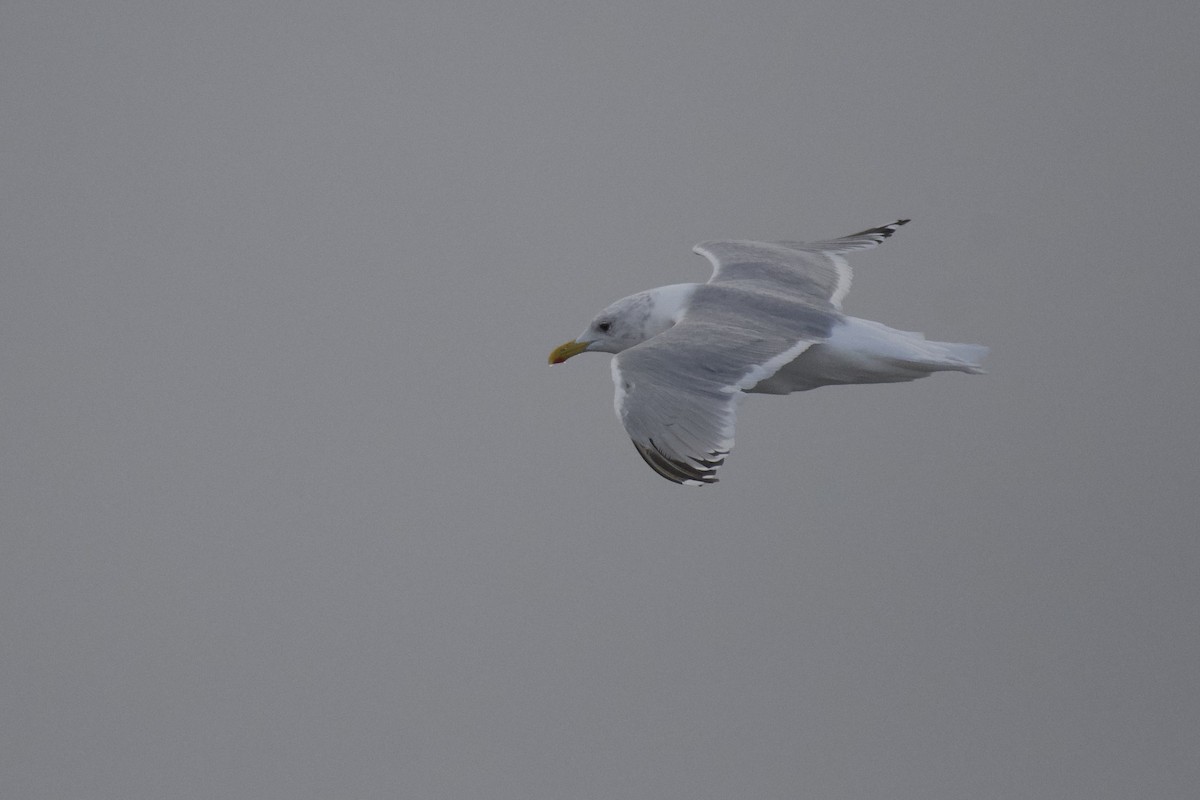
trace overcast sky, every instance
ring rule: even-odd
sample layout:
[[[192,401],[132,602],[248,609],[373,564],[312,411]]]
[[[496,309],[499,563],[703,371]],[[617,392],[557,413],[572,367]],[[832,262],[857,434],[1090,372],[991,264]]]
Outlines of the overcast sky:
[[[1200,351],[1196,233],[1200,194],[1200,6],[1192,0],[720,2],[15,2],[0,4],[0,795],[20,800],[201,800],[876,798],[884,800],[1193,798],[1200,781]],[[613,414],[608,356],[588,354],[551,369],[545,357],[613,299],[657,285],[707,279],[709,265],[688,250],[701,239],[826,239],[904,217],[914,221],[877,250],[859,254],[846,312],[944,340],[989,344],[989,374],[748,398],[720,485],[695,489],[668,484],[643,464]]]

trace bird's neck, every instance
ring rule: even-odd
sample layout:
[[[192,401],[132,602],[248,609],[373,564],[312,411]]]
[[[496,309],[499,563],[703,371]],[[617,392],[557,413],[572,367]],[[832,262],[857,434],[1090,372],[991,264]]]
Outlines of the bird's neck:
[[[700,284],[686,283],[659,287],[648,292],[650,301],[647,325],[648,338],[664,331],[675,325],[683,316],[687,309],[689,301]]]

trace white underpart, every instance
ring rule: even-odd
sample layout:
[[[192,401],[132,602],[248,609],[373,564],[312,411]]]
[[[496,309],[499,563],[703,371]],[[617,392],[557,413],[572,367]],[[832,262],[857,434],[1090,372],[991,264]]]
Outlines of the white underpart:
[[[935,371],[951,370],[969,372],[981,372],[978,362],[986,353],[988,349],[978,345],[951,343],[927,340],[922,333],[898,330],[874,321],[847,316],[832,332],[823,347],[836,354],[849,367],[864,370],[863,378],[878,379],[892,375],[898,380],[908,379],[914,373],[920,377]]]
[[[847,316],[835,327],[827,340],[799,353],[797,357],[761,377],[758,383],[745,387],[744,391],[759,393],[780,394],[809,390],[823,386],[844,384],[906,382],[940,371],[983,372],[978,362],[987,354],[987,348],[979,345],[929,341],[920,333],[896,330],[877,322]]]

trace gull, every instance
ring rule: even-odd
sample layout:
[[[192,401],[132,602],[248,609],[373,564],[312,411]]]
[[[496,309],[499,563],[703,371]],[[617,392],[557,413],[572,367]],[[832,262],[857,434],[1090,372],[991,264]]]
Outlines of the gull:
[[[717,483],[716,473],[733,447],[737,406],[747,393],[788,394],[831,385],[908,382],[942,370],[979,374],[986,346],[925,340],[923,334],[897,330],[873,321],[843,315],[841,306],[853,278],[845,253],[874,248],[911,220],[904,219],[831,240],[811,242],[718,240],[699,243],[692,250],[710,261],[714,270],[708,282],[673,284],[634,294],[612,303],[595,316],[581,335],[551,351],[549,362],[555,365],[583,352],[611,352],[616,413],[641,457],[656,473],[677,484],[694,485]]]

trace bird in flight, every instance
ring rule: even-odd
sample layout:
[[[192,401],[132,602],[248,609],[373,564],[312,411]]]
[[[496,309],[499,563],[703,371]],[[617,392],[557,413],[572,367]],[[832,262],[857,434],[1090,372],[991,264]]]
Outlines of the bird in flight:
[[[659,287],[623,298],[603,309],[577,338],[552,350],[548,361],[555,365],[583,352],[611,352],[616,412],[643,460],[662,477],[679,484],[700,485],[717,482],[716,472],[733,446],[736,409],[747,393],[786,394],[830,385],[907,382],[944,370],[978,374],[986,346],[929,341],[921,334],[893,329],[877,322],[843,315],[840,307],[853,278],[844,254],[874,248],[910,220],[903,220],[830,240],[811,242],[708,241],[692,248],[711,262],[714,271],[707,284],[687,283]]]

